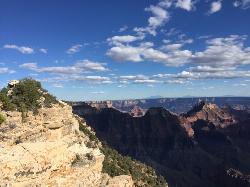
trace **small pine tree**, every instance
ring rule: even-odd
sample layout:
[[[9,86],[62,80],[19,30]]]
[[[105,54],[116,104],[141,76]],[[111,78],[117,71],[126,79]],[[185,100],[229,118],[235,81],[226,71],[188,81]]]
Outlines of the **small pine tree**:
[[[0,113],[0,124],[1,124],[5,121],[5,117]]]
[[[22,112],[22,116],[26,116],[27,111],[31,111],[35,114],[39,113],[38,112],[38,110],[42,105],[46,107],[51,107],[53,103],[54,104],[58,103],[58,102],[54,96],[50,95],[47,91],[42,88],[41,83],[37,81],[30,78],[26,78],[24,79],[23,79],[17,84],[12,88],[7,87],[2,89],[0,92],[0,100],[2,104],[2,109],[4,110],[11,111],[16,110],[20,112]],[[44,98],[43,103],[41,101],[42,96]],[[7,94],[10,90],[11,88],[11,94]]]

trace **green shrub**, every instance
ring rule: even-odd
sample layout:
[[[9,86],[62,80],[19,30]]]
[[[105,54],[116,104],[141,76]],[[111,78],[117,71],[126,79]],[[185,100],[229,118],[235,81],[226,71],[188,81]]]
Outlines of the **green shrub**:
[[[0,124],[1,124],[5,121],[5,117],[0,113]]]
[[[120,175],[131,175],[132,177],[136,187],[140,187],[144,186],[147,187],[166,187],[167,185],[166,181],[165,181],[164,177],[160,176],[158,176],[153,168],[133,159],[127,156],[123,156],[113,149],[104,144],[101,150],[105,156],[105,158],[103,164],[103,172],[107,173],[112,177]]]
[[[103,163],[103,167],[102,169],[104,173],[108,173],[111,177],[122,175],[131,175],[135,184],[136,187],[165,187],[168,185],[163,177],[156,174],[154,169],[153,168],[146,165],[127,156],[124,156],[120,154],[115,150],[111,148],[105,144],[100,148],[102,152],[105,156]],[[88,136],[90,141],[88,142],[87,143],[87,147],[91,147],[92,148],[97,147],[99,141],[97,137],[86,127],[88,126],[83,125],[83,119],[79,118],[78,120],[79,122],[79,130],[83,132],[86,136]],[[91,159],[91,155],[85,155],[90,159]]]
[[[54,104],[58,103],[58,102],[54,96],[50,95],[47,91],[42,88],[41,83],[37,81],[30,78],[27,78],[23,79],[17,84],[12,88],[7,87],[2,89],[0,92],[0,100],[2,103],[2,109],[4,110],[11,111],[16,110],[22,112],[22,116],[25,117],[26,113],[29,111],[31,111],[36,114],[38,113],[38,109],[41,108],[42,104],[46,107],[51,107],[53,103]],[[7,95],[10,90],[11,88],[11,94]],[[43,97],[44,99],[43,104],[41,98]]]
[[[13,89],[13,93],[11,95],[11,102],[16,106],[18,111],[23,112],[32,111],[35,113],[37,113],[39,108],[41,107],[39,101],[42,96],[42,90],[40,82],[36,81],[35,80],[26,78],[26,79],[21,80]]]
[[[57,104],[58,102],[55,96],[54,96],[51,95],[47,93],[42,96],[45,98],[44,102],[44,106],[47,107],[52,107],[53,104]]]
[[[98,139],[95,134],[90,131],[87,127],[88,126],[83,125],[80,120],[79,123],[79,130],[83,132],[84,134],[88,136],[90,141],[93,142],[94,145],[92,145],[93,149],[95,147],[97,147],[98,141]],[[91,144],[90,142],[89,144]]]
[[[8,92],[7,88],[5,88],[1,90],[0,93],[0,100],[2,104],[2,109],[4,110],[11,111],[15,110],[16,106],[12,103],[11,102],[8,96],[7,95],[7,90]]]
[[[93,156],[94,157],[91,153],[87,153],[86,156],[88,160],[93,160]]]

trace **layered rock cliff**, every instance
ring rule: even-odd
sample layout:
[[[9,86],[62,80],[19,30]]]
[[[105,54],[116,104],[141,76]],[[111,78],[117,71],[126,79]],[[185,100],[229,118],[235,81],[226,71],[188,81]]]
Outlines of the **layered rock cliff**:
[[[245,176],[248,176],[250,172],[250,160],[248,156],[250,153],[250,139],[249,132],[250,117],[248,113],[227,108],[220,108],[212,104],[202,102],[195,106],[191,111],[186,114],[179,116],[168,111],[162,108],[152,108],[148,110],[144,116],[135,118],[126,113],[123,113],[111,108],[96,109],[84,104],[73,107],[74,112],[84,117],[89,124],[93,127],[96,132],[97,137],[105,141],[114,148],[124,155],[129,155],[154,167],[160,174],[164,175],[170,186],[196,186],[198,187],[203,186],[207,187],[214,186],[237,186],[237,184],[244,184],[240,186],[249,186],[250,184]],[[231,174],[236,170],[242,175]]]
[[[28,112],[24,120],[20,112],[10,112],[0,111],[6,120],[0,127],[0,137],[1,141],[0,146],[0,177],[1,185],[12,186],[20,185],[27,186],[45,185],[46,186],[115,186],[133,186],[133,182],[130,176],[121,176],[112,178],[102,172],[104,156],[101,152],[99,148],[93,148],[86,146],[90,138],[79,130],[79,123],[77,119],[72,113],[71,107],[65,104],[59,104],[49,108],[41,108],[36,116],[32,112]]]
[[[101,187],[105,186],[112,187],[134,187],[133,179],[128,175],[123,175],[112,177],[103,172],[103,163],[105,156],[100,149],[102,147],[99,141],[94,142],[94,147],[91,137],[95,133],[90,130],[86,133],[79,130],[79,124],[83,128],[90,129],[82,119],[72,113],[72,108],[68,105],[62,102],[56,104],[52,104],[49,108],[41,104],[35,114],[31,111],[25,112],[0,110],[1,117],[0,130],[0,186],[67,186],[72,187],[76,186]],[[18,96],[23,93],[19,93]]]

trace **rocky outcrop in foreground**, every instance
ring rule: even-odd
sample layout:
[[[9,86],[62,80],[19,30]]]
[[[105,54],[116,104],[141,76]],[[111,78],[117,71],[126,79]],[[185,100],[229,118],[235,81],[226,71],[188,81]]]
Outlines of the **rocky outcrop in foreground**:
[[[3,121],[0,125],[0,186],[81,186],[96,187],[100,186],[119,187],[134,187],[131,176],[123,175],[111,178],[108,174],[102,173],[102,170],[104,157],[99,148],[101,145],[95,147],[91,146],[87,146],[91,140],[88,136],[79,130],[79,119],[73,115],[71,107],[63,103],[59,103],[49,108],[39,108],[37,116],[30,112],[26,114],[15,111],[0,111]]]

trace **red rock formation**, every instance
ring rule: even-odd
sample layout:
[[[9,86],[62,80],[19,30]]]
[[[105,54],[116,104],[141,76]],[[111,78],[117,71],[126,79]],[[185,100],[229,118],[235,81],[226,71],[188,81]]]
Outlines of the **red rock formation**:
[[[145,110],[144,110],[138,106],[134,106],[134,107],[129,113],[131,116],[136,117],[140,117],[144,115],[145,114]]]

